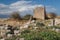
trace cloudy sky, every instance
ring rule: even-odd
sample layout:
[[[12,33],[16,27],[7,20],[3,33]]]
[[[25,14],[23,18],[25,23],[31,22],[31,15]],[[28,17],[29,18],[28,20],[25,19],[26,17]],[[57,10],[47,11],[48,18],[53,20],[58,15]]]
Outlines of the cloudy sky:
[[[41,7],[45,6],[46,7],[46,11],[49,12],[54,12],[59,15],[60,15],[60,0],[0,0],[0,14],[5,15],[9,15],[13,12],[19,11],[21,14],[22,15],[29,14],[33,14],[33,9],[36,9],[34,8],[39,7],[43,6]]]

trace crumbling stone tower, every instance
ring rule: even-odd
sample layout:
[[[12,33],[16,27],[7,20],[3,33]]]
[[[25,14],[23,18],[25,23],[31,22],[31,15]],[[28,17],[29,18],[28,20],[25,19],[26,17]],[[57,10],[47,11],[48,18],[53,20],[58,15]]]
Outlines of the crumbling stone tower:
[[[36,7],[38,8],[34,9],[34,16],[33,17],[37,19],[45,20],[46,18],[46,14],[45,7]]]

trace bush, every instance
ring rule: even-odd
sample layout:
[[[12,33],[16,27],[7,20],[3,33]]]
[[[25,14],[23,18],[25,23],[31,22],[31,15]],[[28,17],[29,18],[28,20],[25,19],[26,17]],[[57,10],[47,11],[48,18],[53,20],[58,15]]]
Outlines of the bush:
[[[39,27],[42,26],[40,27],[45,26],[43,23],[39,23],[39,22],[35,25]]]
[[[40,33],[40,36],[42,36],[44,40],[60,40],[60,37],[59,39],[60,34],[59,37],[56,32],[50,32],[46,31],[48,32],[45,31],[44,33],[44,31]]]
[[[25,30],[21,32],[21,34],[28,33],[30,33],[30,30]]]
[[[28,20],[33,17],[31,16],[33,15],[28,14],[24,16],[23,18],[24,20]]]
[[[16,40],[18,38],[15,36],[10,38],[4,39],[7,40]]]
[[[26,39],[24,40],[60,40],[60,34],[53,31],[51,31],[47,30],[47,31],[43,29],[43,31],[39,32],[33,31],[29,33],[25,32],[27,33],[22,34],[22,37]]]
[[[16,20],[21,20],[22,19],[20,14],[17,12],[13,12],[10,16],[10,18],[12,18]]]

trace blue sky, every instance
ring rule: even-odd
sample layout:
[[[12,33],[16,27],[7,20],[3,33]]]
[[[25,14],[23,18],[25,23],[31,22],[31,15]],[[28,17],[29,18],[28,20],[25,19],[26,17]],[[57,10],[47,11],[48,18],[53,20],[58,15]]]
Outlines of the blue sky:
[[[15,11],[20,11],[18,12],[22,13],[22,15],[27,13],[31,13],[32,14],[33,13],[33,9],[37,7],[44,6],[46,7],[46,11],[49,12],[54,12],[59,15],[60,15],[60,0],[0,0],[0,14],[10,14]]]
[[[24,1],[22,0],[0,0],[0,3],[9,4],[19,1]],[[41,0],[24,0],[27,1],[32,1],[32,4],[34,2],[39,4],[44,2]]]

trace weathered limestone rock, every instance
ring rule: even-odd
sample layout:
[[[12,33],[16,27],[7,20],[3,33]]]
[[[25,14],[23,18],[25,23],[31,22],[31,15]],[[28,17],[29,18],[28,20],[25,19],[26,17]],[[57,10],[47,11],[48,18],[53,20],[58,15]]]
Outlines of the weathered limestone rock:
[[[56,18],[55,19],[55,25],[60,25],[60,19]]]

